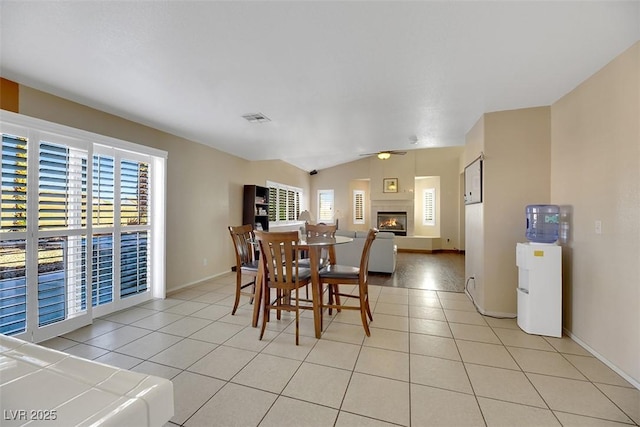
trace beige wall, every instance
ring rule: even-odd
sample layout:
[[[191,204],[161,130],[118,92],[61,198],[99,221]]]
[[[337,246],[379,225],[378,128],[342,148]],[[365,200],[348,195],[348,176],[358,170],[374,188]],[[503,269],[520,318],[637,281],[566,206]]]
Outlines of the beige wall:
[[[263,184],[270,180],[308,189],[308,174],[284,162],[251,162],[194,142],[184,139],[26,87],[20,86],[20,113],[26,115],[168,151],[167,172],[167,263],[166,267],[168,292],[228,271],[235,262],[230,239],[226,227],[230,225],[239,225],[242,220],[242,190],[244,184]]]
[[[515,248],[517,242],[525,241],[525,205],[550,202],[550,107],[539,107],[485,114],[468,135],[469,146],[466,158],[470,163],[479,155],[478,151],[483,152],[483,203],[466,206],[467,227],[466,276],[475,278],[470,290],[483,312],[504,315],[515,314],[517,307],[516,293],[517,283],[517,268],[515,262]]]
[[[552,144],[551,185],[551,201],[562,206],[568,214],[568,237],[563,244],[564,326],[576,337],[617,367],[640,383],[640,112],[640,41],[551,106]],[[595,220],[602,220],[602,234],[595,234]]]
[[[459,212],[460,208],[459,173],[460,157],[464,151],[464,147],[448,147],[411,150],[405,155],[396,155],[387,160],[381,161],[374,156],[319,171],[317,175],[311,176],[310,209],[314,214],[317,210],[316,192],[320,189],[334,189],[336,212],[340,219],[340,229],[364,230],[374,225],[369,215],[373,203],[414,203],[416,193],[416,176],[440,176],[440,208],[439,223],[441,242],[441,247],[435,249],[460,249]],[[352,193],[355,188],[367,190],[366,224],[357,226],[352,224]],[[398,193],[384,193],[382,186],[383,178],[398,178]],[[359,183],[355,180],[366,180]]]

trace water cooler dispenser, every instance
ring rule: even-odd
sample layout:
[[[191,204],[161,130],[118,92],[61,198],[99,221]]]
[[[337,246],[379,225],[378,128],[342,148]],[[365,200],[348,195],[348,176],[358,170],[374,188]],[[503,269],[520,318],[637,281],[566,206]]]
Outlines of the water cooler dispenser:
[[[516,249],[516,262],[518,269],[517,312],[518,316],[517,321],[519,327],[526,333],[558,337],[562,337],[562,276],[561,272],[562,258],[562,248],[555,243],[558,239],[559,217],[559,207],[552,205],[530,205],[526,207],[527,229],[526,236],[529,242],[525,243],[518,243]]]

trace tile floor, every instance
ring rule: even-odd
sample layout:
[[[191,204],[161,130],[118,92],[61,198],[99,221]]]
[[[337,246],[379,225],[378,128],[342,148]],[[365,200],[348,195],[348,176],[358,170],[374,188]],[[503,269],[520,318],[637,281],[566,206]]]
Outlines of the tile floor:
[[[167,426],[378,426],[389,425],[416,426],[526,426],[595,426],[638,425],[640,421],[640,392],[566,336],[559,339],[528,335],[519,330],[514,320],[486,318],[477,313],[465,294],[378,286],[370,286],[374,319],[371,338],[365,336],[357,312],[344,312],[332,317],[325,316],[325,332],[320,340],[314,339],[311,312],[305,312],[301,321],[300,345],[295,347],[293,323],[287,316],[280,321],[271,320],[263,341],[258,340],[259,330],[250,327],[251,307],[246,300],[235,316],[230,316],[234,276],[226,275],[189,288],[162,300],[155,300],[97,320],[91,325],[42,344],[107,364],[172,379],[174,385],[175,415]]]

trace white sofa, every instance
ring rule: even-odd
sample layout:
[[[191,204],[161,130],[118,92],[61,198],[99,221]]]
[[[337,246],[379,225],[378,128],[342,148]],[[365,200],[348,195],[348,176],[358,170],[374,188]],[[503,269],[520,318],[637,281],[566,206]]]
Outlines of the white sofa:
[[[376,238],[372,244],[369,262],[369,272],[394,273],[396,265],[397,248],[394,242],[395,235],[391,232],[378,232]],[[359,267],[363,248],[367,235],[367,231],[359,231],[337,230],[336,234],[342,236],[354,238],[353,242],[343,244],[335,245],[336,257],[339,264]]]

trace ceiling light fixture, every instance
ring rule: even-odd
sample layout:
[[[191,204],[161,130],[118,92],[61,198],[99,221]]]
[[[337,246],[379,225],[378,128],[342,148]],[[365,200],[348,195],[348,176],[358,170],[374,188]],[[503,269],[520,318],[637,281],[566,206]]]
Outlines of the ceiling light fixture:
[[[377,157],[381,160],[386,160],[390,158],[391,156],[391,154],[390,153],[385,151],[386,152],[379,152],[377,155]]]

